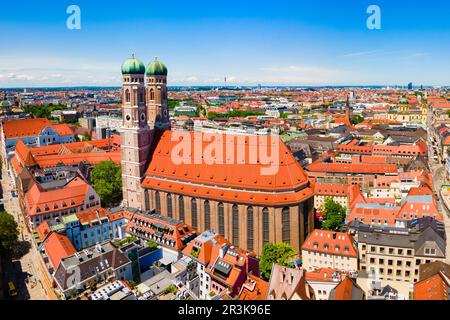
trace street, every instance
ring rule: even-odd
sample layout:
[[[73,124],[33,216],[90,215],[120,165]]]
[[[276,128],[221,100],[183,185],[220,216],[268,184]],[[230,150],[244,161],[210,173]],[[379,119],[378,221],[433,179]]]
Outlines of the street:
[[[32,242],[32,234],[30,234],[24,224],[17,197],[11,197],[11,191],[15,191],[11,179],[8,174],[5,166],[3,166],[1,183],[3,194],[3,199],[5,211],[13,215],[19,227],[19,241],[9,257],[5,257],[3,264],[4,268],[3,273],[3,282],[4,280],[3,288],[11,280],[14,284],[18,293],[14,299],[21,300],[47,300],[48,298],[41,281],[38,263],[37,251]]]

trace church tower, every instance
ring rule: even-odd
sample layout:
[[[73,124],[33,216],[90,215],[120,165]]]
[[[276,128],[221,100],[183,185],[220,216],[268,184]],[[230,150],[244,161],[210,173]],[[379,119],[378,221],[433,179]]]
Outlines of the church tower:
[[[167,74],[168,72],[166,66],[156,58],[153,62],[149,63],[146,70],[146,82],[147,86],[146,90],[147,118],[150,129],[165,130],[170,129],[170,125],[167,94]]]
[[[123,206],[144,210],[145,202],[144,190],[141,186],[141,181],[144,176],[150,151],[152,140],[152,133],[147,123],[147,116],[145,100],[145,65],[133,55],[132,58],[126,60],[122,66],[122,115],[123,121],[121,129],[122,171]]]

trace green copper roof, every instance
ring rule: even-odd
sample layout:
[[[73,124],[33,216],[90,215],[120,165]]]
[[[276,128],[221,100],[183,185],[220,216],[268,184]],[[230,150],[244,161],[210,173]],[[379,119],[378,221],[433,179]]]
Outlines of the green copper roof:
[[[78,221],[78,219],[76,215],[77,214],[73,214],[66,216],[62,217],[63,223],[66,224],[71,223],[69,222],[74,222]]]
[[[145,66],[143,62],[138,59],[134,57],[134,53],[131,58],[127,59],[123,64],[121,70],[122,70],[122,74],[144,74],[145,72]]]
[[[161,62],[155,58],[155,60],[147,65],[147,69],[146,74],[148,76],[153,76],[158,75],[167,76],[168,71],[166,66]]]

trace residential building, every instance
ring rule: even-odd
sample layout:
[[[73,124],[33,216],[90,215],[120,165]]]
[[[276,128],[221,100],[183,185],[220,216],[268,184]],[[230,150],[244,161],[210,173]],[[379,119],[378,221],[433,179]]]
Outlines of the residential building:
[[[421,264],[437,261],[443,261],[445,258],[446,246],[446,238],[444,225],[430,217],[427,217],[410,221],[403,226],[392,227],[388,226],[371,225],[361,224],[355,228],[355,239],[357,239],[360,264],[360,269],[365,270],[375,278],[383,280],[394,280],[412,283],[418,281],[419,277],[419,268]]]
[[[306,271],[303,269],[297,269],[281,266],[275,263],[272,268],[271,276],[269,282],[269,287],[267,291],[267,300],[314,300],[314,291],[308,284],[305,278]]]
[[[341,271],[354,272],[358,270],[358,250],[355,241],[351,235],[343,232],[335,232],[327,230],[323,230],[315,229],[308,237],[302,247],[302,256],[303,268],[307,271],[313,271],[322,268],[331,268]]]

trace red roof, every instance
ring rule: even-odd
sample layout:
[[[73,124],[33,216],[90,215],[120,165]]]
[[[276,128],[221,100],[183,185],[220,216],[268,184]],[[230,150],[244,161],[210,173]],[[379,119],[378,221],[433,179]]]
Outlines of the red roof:
[[[22,137],[26,137],[37,136],[44,128],[52,126],[51,122],[46,118],[37,118],[33,119],[8,120],[4,121],[2,126],[6,138]]]
[[[325,230],[316,229],[310,233],[305,241],[302,246],[302,250],[305,250],[319,252],[336,255],[341,255],[346,256],[357,257],[357,251],[354,240],[349,234],[342,232],[336,232]]]
[[[71,243],[68,238],[64,235],[54,232],[44,241],[44,247],[47,254],[52,264],[55,269],[57,268],[61,260],[66,257],[72,255],[76,253],[76,250]]]
[[[165,131],[160,138],[156,138],[156,144],[142,186],[149,188],[159,189],[172,192],[236,202],[268,204],[279,203],[297,203],[311,197],[313,193],[305,173],[283,142],[277,136],[269,136],[267,141],[255,136],[215,134],[204,134],[203,141],[194,140],[202,137],[192,132],[183,132],[183,139],[187,139],[188,150],[182,150],[173,131]],[[269,164],[262,154],[271,154],[276,151],[277,156],[272,157],[274,164]],[[198,150],[203,150],[203,155],[213,155],[210,163]],[[217,155],[211,152],[212,145],[216,146]],[[205,136],[214,139],[215,143],[207,142]],[[273,170],[264,171],[271,166]]]

